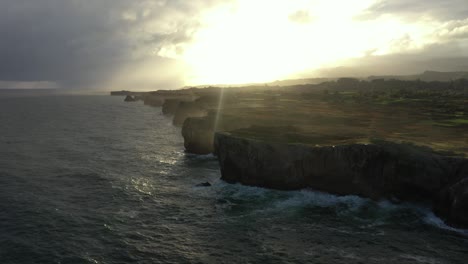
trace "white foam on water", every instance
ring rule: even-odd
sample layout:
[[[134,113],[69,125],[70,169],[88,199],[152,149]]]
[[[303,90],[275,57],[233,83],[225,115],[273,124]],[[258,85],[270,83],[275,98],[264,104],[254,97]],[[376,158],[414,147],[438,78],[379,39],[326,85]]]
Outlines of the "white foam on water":
[[[295,207],[311,206],[324,207],[336,207],[340,205],[344,205],[349,210],[356,210],[365,204],[369,202],[369,199],[364,198],[354,195],[339,196],[327,193],[311,190],[303,190],[299,191],[294,191],[288,192],[291,196],[285,200],[280,201],[275,204],[276,209],[281,209]]]
[[[383,225],[388,224],[389,219],[405,210],[412,212],[426,224],[444,230],[468,236],[468,230],[453,228],[444,223],[444,221],[435,215],[430,208],[412,203],[407,203],[395,204],[388,200],[383,200],[376,202],[370,199],[352,195],[340,196],[310,189],[294,191],[282,191],[274,190],[258,187],[247,186],[239,184],[230,184],[218,179],[213,184],[213,188],[225,198],[232,198],[242,200],[252,200],[252,202],[270,200],[263,209],[256,210],[256,212],[263,212],[282,211],[295,208],[308,207],[334,208],[337,212],[347,214],[353,214],[368,206],[373,207],[377,210],[375,218],[366,219],[372,222],[364,225],[368,227],[377,227]]]
[[[403,254],[399,256],[401,257],[412,261],[414,261],[414,263],[434,264],[436,264],[447,263],[447,262],[432,258],[424,256],[407,254]]]
[[[428,210],[427,210],[426,214],[423,219],[424,222],[428,224],[436,227],[441,229],[453,232],[464,235],[464,236],[468,236],[468,230],[466,229],[460,229],[448,226],[444,221],[435,215],[432,211]]]
[[[264,188],[249,186],[244,186],[240,184],[236,184],[232,187],[234,187],[234,191],[231,196],[232,197],[238,199],[244,199],[249,198],[247,199],[256,198],[263,198],[267,194],[276,191]]]
[[[216,155],[215,157],[212,153],[204,155],[195,154],[189,153],[185,153],[185,155],[191,158],[201,160],[216,160]]]

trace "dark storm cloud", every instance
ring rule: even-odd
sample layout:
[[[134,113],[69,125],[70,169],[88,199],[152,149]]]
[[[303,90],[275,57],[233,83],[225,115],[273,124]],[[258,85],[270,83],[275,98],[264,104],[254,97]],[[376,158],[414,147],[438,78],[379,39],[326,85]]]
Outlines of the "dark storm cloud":
[[[409,19],[421,19],[424,15],[428,15],[439,20],[453,20],[467,18],[468,16],[468,5],[466,0],[451,0],[447,1],[439,0],[381,0],[374,4],[356,19],[372,19],[385,14],[395,14],[399,16],[403,16]]]
[[[99,84],[120,70],[122,66],[139,62],[146,59],[152,51],[156,51],[163,45],[175,44],[190,41],[191,36],[198,26],[197,15],[199,11],[217,3],[213,1],[186,1],[178,0],[144,1],[110,0],[0,0],[0,81],[54,81],[66,86],[87,86]],[[167,60],[162,60],[159,63],[162,68]]]

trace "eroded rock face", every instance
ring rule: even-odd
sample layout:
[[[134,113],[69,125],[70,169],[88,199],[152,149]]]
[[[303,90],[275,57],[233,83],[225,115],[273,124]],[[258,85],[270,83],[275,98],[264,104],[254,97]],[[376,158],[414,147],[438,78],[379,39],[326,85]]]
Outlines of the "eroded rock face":
[[[378,199],[382,198],[432,203],[436,214],[454,226],[468,228],[468,160],[463,158],[446,156],[412,145],[383,142],[372,144],[356,144],[316,147],[298,144],[274,143],[240,137],[224,132],[215,132],[214,149],[219,161],[223,180],[232,183],[238,182],[243,184],[285,190],[291,190],[305,188],[311,188],[340,195],[347,195],[351,194]]]
[[[197,154],[206,154],[213,153],[214,149],[214,135],[216,131],[229,131],[250,126],[249,123],[232,116],[224,115],[220,115],[215,111],[210,111],[205,117],[190,117],[186,119],[182,127],[182,135],[184,138],[184,145],[187,152]]]
[[[336,146],[315,147],[297,144],[271,143],[232,136],[228,133],[215,133],[215,152],[218,156],[222,173],[222,178],[229,182],[239,182],[245,184],[280,189],[297,189],[309,187],[337,194],[354,194],[374,198],[395,198],[407,200],[430,199],[450,180],[448,176],[452,171],[450,159],[409,146],[394,143],[370,144],[355,144]]]
[[[186,119],[183,125],[182,130],[182,135],[184,138],[184,145],[187,153],[202,154],[208,154],[213,153],[214,127],[215,118],[212,116],[208,116],[206,117],[191,117]]]
[[[468,177],[467,177],[454,184],[447,187],[442,190],[439,195],[439,199],[435,202],[434,206],[434,210],[436,214],[440,216],[449,224],[453,226],[464,228],[468,228]]]
[[[468,228],[468,161],[464,161],[461,166],[456,166],[458,175],[458,179],[452,182],[440,191],[433,207],[435,213],[445,220],[450,225],[463,228]]]
[[[176,126],[182,126],[185,120],[190,117],[202,117],[207,115],[207,111],[194,102],[180,102],[175,113],[173,120],[173,124]]]

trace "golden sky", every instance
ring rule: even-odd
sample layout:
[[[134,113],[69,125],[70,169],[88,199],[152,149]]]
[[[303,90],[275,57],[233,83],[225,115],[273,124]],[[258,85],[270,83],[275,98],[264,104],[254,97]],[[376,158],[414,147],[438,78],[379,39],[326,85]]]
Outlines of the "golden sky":
[[[413,74],[426,70],[468,70],[468,6],[465,0],[264,0],[144,0],[138,1],[112,0],[79,1],[73,0],[0,1],[0,87],[35,87],[47,85],[66,88],[137,89],[172,89],[187,85],[214,84],[259,83],[291,78],[346,74],[358,75],[375,74]]]
[[[373,0],[342,1],[338,0],[316,1],[297,1],[239,0],[232,4],[215,8],[206,13],[202,19],[204,27],[195,34],[192,42],[182,47],[183,52],[177,54],[169,48],[164,48],[157,54],[179,59],[187,63],[191,74],[186,77],[186,83],[235,83],[266,82],[293,77],[299,73],[313,71],[322,67],[340,66],[344,60],[369,56],[379,56],[398,53],[418,53],[431,44],[443,42],[443,35],[456,34],[456,30],[468,32],[468,25],[454,29],[447,29],[447,23],[424,15],[416,20],[408,20],[394,14],[386,14],[370,19],[365,18],[367,10],[377,3]]]

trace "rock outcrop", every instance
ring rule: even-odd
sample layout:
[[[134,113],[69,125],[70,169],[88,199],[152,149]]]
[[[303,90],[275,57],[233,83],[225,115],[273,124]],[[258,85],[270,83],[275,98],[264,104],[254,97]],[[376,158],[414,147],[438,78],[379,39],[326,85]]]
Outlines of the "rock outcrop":
[[[119,91],[111,91],[110,94],[112,96],[123,96],[132,95],[133,93],[134,92],[123,90]]]
[[[222,179],[228,182],[285,190],[292,190],[304,188],[311,188],[340,195],[357,195],[374,199],[382,198],[433,203],[435,212],[449,223],[468,227],[468,160],[458,157],[446,156],[418,146],[381,141],[369,144],[352,144],[333,146],[315,146],[264,141],[239,136],[224,132],[216,132],[214,140],[214,148],[221,167]]]
[[[182,127],[182,135],[184,138],[184,144],[186,152],[196,154],[209,154],[214,152],[214,135],[216,131],[229,131],[250,126],[249,123],[232,116],[219,114],[215,111],[210,111],[205,117],[190,117],[185,120]]]
[[[456,166],[457,179],[453,181],[440,191],[438,196],[434,204],[433,208],[436,214],[442,217],[450,225],[463,228],[468,228],[468,161],[466,161],[460,166]]]
[[[204,183],[200,183],[195,186],[197,187],[208,187],[212,186],[212,184],[208,182],[202,182]]]
[[[182,135],[184,139],[184,145],[186,152],[196,154],[201,154],[201,155],[213,153],[214,148],[213,147],[214,134],[215,124],[215,116],[209,115],[205,117],[195,117],[187,118],[184,122],[182,129]]]
[[[126,102],[136,102],[136,100],[133,96],[129,95],[127,95],[124,100]]]
[[[448,186],[441,191],[438,198],[439,198],[434,204],[434,210],[436,214],[440,216],[449,224],[453,226],[464,228],[468,228],[468,177],[462,179],[454,184]]]

